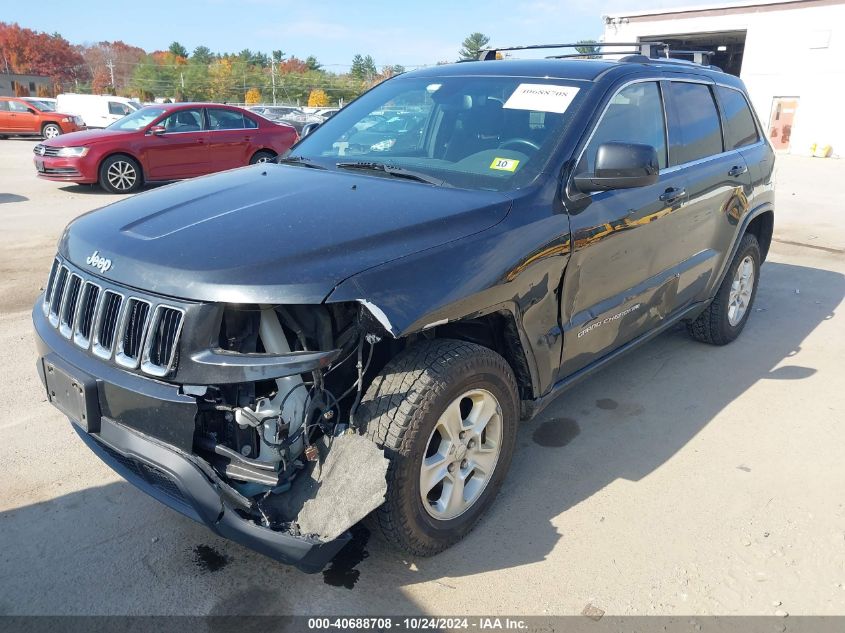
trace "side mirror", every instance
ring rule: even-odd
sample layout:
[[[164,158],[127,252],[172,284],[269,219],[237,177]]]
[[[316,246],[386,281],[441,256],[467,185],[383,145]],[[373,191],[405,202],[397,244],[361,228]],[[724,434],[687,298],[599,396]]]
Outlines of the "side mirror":
[[[149,128],[149,133],[156,136],[160,136],[165,134],[166,130],[165,126],[156,125]]]
[[[300,138],[303,138],[311,133],[319,127],[320,127],[321,123],[315,123],[308,123],[303,126],[300,134]]]
[[[28,107],[27,109],[29,113],[34,114],[38,114],[38,111],[32,108]]]
[[[649,145],[618,142],[608,142],[600,145],[596,155],[595,173],[576,175],[573,180],[575,187],[583,193],[608,190],[641,187],[657,183],[659,175],[659,165],[656,149]]]

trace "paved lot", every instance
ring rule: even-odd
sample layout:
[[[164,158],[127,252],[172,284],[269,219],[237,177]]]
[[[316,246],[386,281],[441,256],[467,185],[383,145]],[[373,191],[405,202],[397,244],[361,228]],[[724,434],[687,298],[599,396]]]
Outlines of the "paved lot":
[[[0,614],[235,614],[290,613],[573,614],[592,604],[612,614],[774,614],[845,613],[845,316],[839,313],[845,291],[845,222],[836,185],[845,181],[845,162],[784,157],[780,160],[777,239],[765,267],[754,313],[741,339],[724,349],[695,344],[679,329],[666,333],[560,399],[539,419],[520,429],[518,455],[494,509],[465,542],[432,559],[408,560],[374,537],[364,546],[369,555],[350,573],[307,576],[218,538],[124,483],[84,448],[64,418],[46,403],[35,373],[29,309],[47,275],[55,243],[64,225],[75,216],[118,199],[95,189],[37,181],[31,162],[32,141],[0,140],[0,366],[5,382],[0,411]]]

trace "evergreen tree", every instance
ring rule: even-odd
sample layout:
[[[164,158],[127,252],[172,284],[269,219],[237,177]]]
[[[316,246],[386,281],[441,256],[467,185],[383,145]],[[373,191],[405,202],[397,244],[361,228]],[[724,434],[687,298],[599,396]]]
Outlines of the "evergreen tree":
[[[188,52],[186,48],[182,44],[177,41],[173,41],[168,48],[168,51],[174,55],[174,56],[186,58],[188,57]]]
[[[459,52],[460,58],[463,60],[477,60],[481,50],[485,49],[489,43],[490,39],[489,37],[479,32],[474,32],[464,39],[461,50]]]

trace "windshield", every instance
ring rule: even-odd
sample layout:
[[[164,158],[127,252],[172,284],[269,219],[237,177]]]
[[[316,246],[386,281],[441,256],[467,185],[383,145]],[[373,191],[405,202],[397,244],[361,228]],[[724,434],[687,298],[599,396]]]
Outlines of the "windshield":
[[[512,190],[530,183],[543,169],[589,84],[570,80],[515,77],[403,77],[385,82],[341,110],[301,142],[293,151],[296,156],[331,169],[349,169],[352,162],[375,163],[414,171],[450,186],[473,189]],[[372,169],[366,173],[381,177],[391,177],[390,171]]]
[[[54,112],[56,109],[52,103],[45,101],[33,99],[28,99],[27,101],[32,104],[38,109],[43,112]]]
[[[144,128],[168,110],[163,107],[150,106],[139,109],[109,125],[107,129],[129,131],[136,131]]]

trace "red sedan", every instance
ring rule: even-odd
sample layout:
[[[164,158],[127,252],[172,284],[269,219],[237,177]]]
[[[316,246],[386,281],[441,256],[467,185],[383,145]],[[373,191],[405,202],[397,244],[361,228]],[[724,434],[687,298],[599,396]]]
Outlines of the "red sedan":
[[[214,104],[180,104],[145,106],[104,129],[66,134],[38,145],[34,148],[36,169],[39,177],[51,180],[81,183],[99,183],[105,190],[115,193],[127,193],[135,191],[145,182],[177,180],[271,160],[288,149],[299,138],[293,127],[275,123],[237,107]]]

